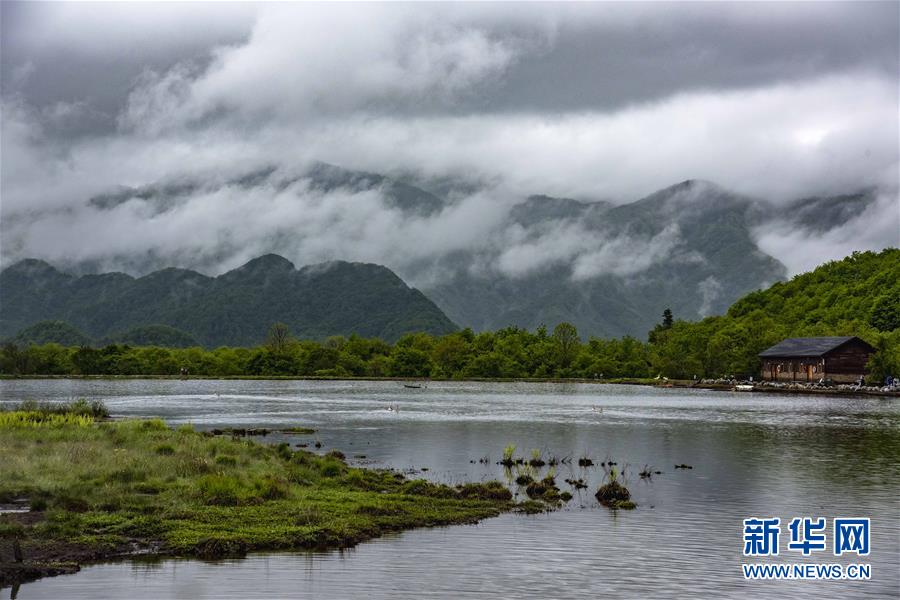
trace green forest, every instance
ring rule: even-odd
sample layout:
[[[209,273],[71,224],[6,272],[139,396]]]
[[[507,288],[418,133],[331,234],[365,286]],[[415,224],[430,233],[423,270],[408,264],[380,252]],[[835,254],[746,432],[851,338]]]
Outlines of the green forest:
[[[60,322],[42,324],[34,335],[37,342],[54,337],[45,330],[55,328],[68,344],[7,342],[0,352],[0,372],[9,375],[147,375],[244,376],[405,377],[444,379],[489,378],[650,378],[660,376],[676,379],[711,378],[759,375],[758,353],[786,337],[829,335],[858,335],[879,349],[870,362],[871,381],[881,381],[887,374],[900,375],[900,249],[888,249],[879,253],[861,252],[743,297],[723,315],[692,322],[677,319],[668,309],[644,341],[629,337],[617,339],[581,339],[575,326],[565,322],[531,331],[515,327],[479,333],[466,329],[439,336],[424,333],[406,334],[392,344],[376,338],[334,336],[317,341],[295,339],[286,325],[277,323],[269,328],[266,342],[258,347],[182,348],[114,343],[98,348],[78,343],[78,331]],[[148,331],[144,339],[172,336],[172,331]]]

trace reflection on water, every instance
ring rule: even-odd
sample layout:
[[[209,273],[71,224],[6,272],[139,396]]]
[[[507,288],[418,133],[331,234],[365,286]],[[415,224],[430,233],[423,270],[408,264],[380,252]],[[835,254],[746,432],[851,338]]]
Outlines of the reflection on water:
[[[534,449],[571,461],[556,467],[558,480],[584,478],[590,483],[563,511],[537,516],[507,515],[472,526],[412,531],[376,540],[344,553],[255,555],[243,560],[211,563],[183,560],[114,563],[89,567],[76,575],[47,579],[20,587],[19,598],[180,597],[391,597],[647,597],[778,595],[789,598],[886,596],[900,595],[900,502],[896,494],[900,465],[900,404],[892,399],[776,396],[622,386],[559,384],[431,383],[427,389],[408,389],[392,382],[229,381],[0,381],[1,403],[84,397],[104,399],[114,416],[160,416],[173,424],[192,422],[198,429],[228,426],[286,427],[305,424],[319,429],[315,435],[269,435],[266,441],[323,442],[322,451],[339,448],[360,465],[397,468],[447,483],[510,477],[497,463],[506,444],[516,444],[523,455]],[[872,582],[744,582],[741,572],[741,520],[747,516],[870,516],[873,522]],[[603,474],[602,468],[578,468],[576,459],[584,454],[597,462],[613,459],[625,470],[638,510],[614,513],[598,506],[592,495]],[[807,558],[787,550],[784,534],[780,562],[851,562],[828,555]],[[648,481],[636,475],[645,464],[664,472]],[[674,470],[680,462],[695,466],[692,470]]]

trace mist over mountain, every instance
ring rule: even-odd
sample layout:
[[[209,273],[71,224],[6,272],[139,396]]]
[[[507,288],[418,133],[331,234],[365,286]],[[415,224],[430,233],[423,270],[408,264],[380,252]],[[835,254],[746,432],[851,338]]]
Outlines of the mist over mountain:
[[[254,345],[262,342],[272,322],[285,322],[296,337],[321,340],[330,335],[353,334],[395,340],[404,333],[420,331],[441,334],[456,330],[456,326],[430,301],[383,266],[339,261],[296,269],[287,259],[270,253],[215,278],[186,269],[168,268],[137,278],[122,273],[76,276],[66,274],[39,260],[23,260],[0,272],[0,338],[7,338],[36,323],[53,320],[64,321],[98,341],[136,343],[164,341],[164,345],[185,346],[193,340],[209,347],[224,345]],[[47,334],[46,324],[36,332],[23,331],[19,336],[24,340]]]
[[[145,317],[132,316],[104,331],[87,316],[71,321],[97,337],[136,326],[163,323],[184,330],[206,343],[257,341],[265,327],[251,317],[267,302],[279,307],[264,314],[292,314],[299,334],[313,337],[346,331],[357,324],[340,316],[317,329],[280,302],[267,282],[273,273],[292,278],[293,267],[286,259],[258,259],[214,279],[193,271],[169,267],[174,263],[213,273],[245,260],[248,251],[271,252],[302,262],[344,260],[381,262],[423,292],[453,323],[480,331],[512,326],[531,328],[570,320],[583,335],[643,337],[666,307],[685,320],[723,313],[738,297],[786,278],[792,272],[781,259],[796,260],[801,244],[787,256],[765,252],[758,240],[779,233],[825,237],[848,228],[861,228],[882,199],[876,189],[832,197],[807,197],[779,204],[731,192],[709,181],[684,181],[630,203],[618,204],[600,199],[560,198],[537,194],[524,198],[500,198],[490,217],[477,219],[468,212],[476,183],[419,180],[411,176],[387,176],[316,162],[290,170],[269,166],[215,179],[181,178],[133,188],[123,186],[88,198],[85,205],[101,219],[136,213],[157,220],[178,219],[214,198],[224,203],[235,198],[267,199],[277,216],[254,224],[255,216],[248,216],[245,229],[232,227],[211,240],[199,233],[141,253],[130,252],[83,260],[63,261],[67,269],[86,274],[70,292],[82,307],[94,296],[141,307]],[[230,306],[200,326],[182,314],[181,305],[199,294],[203,290],[202,304]],[[391,329],[382,322],[365,333],[395,337],[412,323]],[[135,280],[122,273],[88,274],[113,267],[138,274],[163,269]],[[158,296],[167,289],[150,313],[142,304],[141,295]],[[26,263],[44,279],[48,266],[42,263]],[[422,327],[445,327],[440,318],[431,315]],[[230,323],[247,317],[251,324],[213,325],[214,320]],[[56,306],[40,318],[62,318]],[[18,322],[4,330],[9,334],[30,323]],[[260,260],[266,265],[262,279],[254,275]],[[180,243],[201,243],[193,253]],[[104,310],[102,300],[93,303],[90,311]],[[343,293],[351,293],[354,282],[348,281]],[[810,258],[822,263],[828,255]]]
[[[437,286],[423,288],[453,320],[480,329],[494,329],[512,324],[532,328],[565,320],[572,322],[585,334],[605,337],[630,335],[642,338],[668,306],[683,318],[693,319],[723,312],[737,297],[786,277],[785,265],[757,249],[749,230],[758,217],[759,204],[703,182],[688,181],[666,189],[634,203],[616,207],[569,202],[556,218],[546,216],[524,230],[515,244],[498,254],[498,268],[479,273],[463,269]],[[514,209],[520,211],[536,202],[532,199]],[[551,201],[557,211],[561,202]],[[470,265],[478,258],[469,256]]]

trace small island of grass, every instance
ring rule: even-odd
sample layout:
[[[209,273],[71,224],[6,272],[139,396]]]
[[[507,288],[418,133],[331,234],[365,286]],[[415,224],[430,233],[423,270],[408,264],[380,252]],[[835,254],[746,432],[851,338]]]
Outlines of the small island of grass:
[[[396,472],[351,468],[335,453],[324,456],[251,441],[201,433],[186,425],[174,431],[161,420],[109,421],[102,405],[79,402],[64,408],[30,405],[0,415],[0,505],[21,510],[0,514],[0,584],[8,585],[54,574],[76,571],[79,563],[142,554],[213,558],[242,555],[250,551],[345,548],[387,532],[419,527],[471,523],[515,508],[510,491],[497,481],[453,487],[405,478]]]

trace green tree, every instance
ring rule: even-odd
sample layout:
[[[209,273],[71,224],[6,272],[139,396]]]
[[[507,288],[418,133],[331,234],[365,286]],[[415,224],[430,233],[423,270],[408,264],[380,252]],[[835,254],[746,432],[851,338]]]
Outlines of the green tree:
[[[302,361],[302,373],[306,375],[312,375],[317,374],[317,372],[329,370],[336,368],[338,360],[340,356],[339,352],[333,348],[328,348],[316,345],[309,349]]]
[[[900,293],[896,292],[882,295],[875,301],[869,321],[874,328],[882,332],[889,332],[894,330],[900,328]]]
[[[553,341],[556,347],[558,364],[562,369],[566,369],[571,365],[579,350],[580,341],[576,327],[570,323],[566,322],[562,322],[555,327],[552,336]]]
[[[669,329],[673,326],[674,322],[673,314],[670,308],[666,308],[663,313],[662,328],[665,329]]]
[[[274,354],[286,354],[292,342],[288,326],[284,323],[276,322],[270,328],[267,335],[266,345],[269,351]]]
[[[81,346],[72,357],[72,361],[79,374],[100,374],[102,371],[100,351],[86,346]]]
[[[432,351],[432,356],[434,364],[441,369],[445,376],[451,377],[461,372],[465,366],[470,356],[470,352],[468,344],[463,336],[455,334],[450,334],[441,338],[436,342]]]
[[[476,356],[468,363],[464,373],[469,377],[492,378],[508,378],[519,377],[523,375],[519,366],[502,353],[496,351]]]
[[[5,343],[0,356],[0,367],[4,373],[15,374],[26,374],[30,373],[30,367],[27,353],[20,350],[16,344],[12,343]]]
[[[661,322],[654,326],[653,330],[648,333],[648,341],[652,344],[662,342],[667,332],[672,329],[674,322],[673,312],[668,308],[666,308],[663,313]]]
[[[431,369],[431,362],[429,356],[424,351],[409,347],[395,347],[391,357],[391,374],[395,376],[404,377],[429,377]]]
[[[882,385],[887,376],[900,376],[900,357],[896,347],[892,347],[886,336],[880,336],[875,346],[877,350],[870,358],[867,366],[869,370],[868,382],[877,385]]]
[[[277,353],[273,352],[267,348],[261,348],[254,352],[247,364],[246,368],[247,374],[262,376],[287,376],[297,374],[297,365],[287,353]]]

